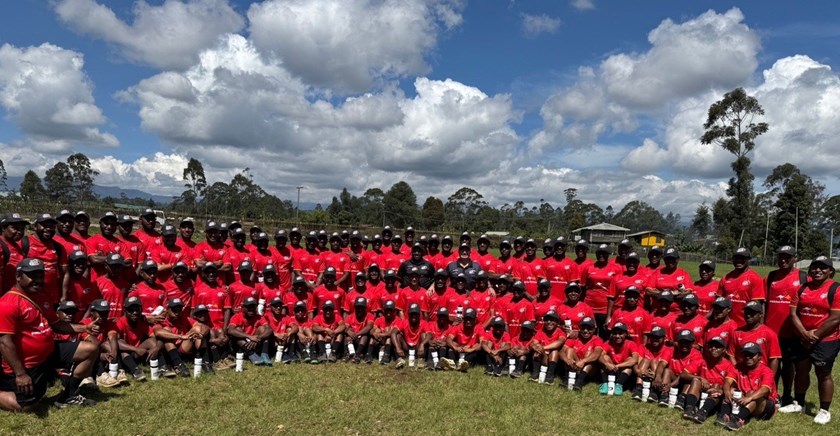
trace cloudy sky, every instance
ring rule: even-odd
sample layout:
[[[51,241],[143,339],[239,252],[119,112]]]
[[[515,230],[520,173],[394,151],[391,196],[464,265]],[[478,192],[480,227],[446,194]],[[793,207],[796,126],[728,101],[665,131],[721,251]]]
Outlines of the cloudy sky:
[[[248,166],[257,182],[280,198],[293,199],[296,185],[303,185],[302,202],[326,202],[344,186],[358,196],[368,187],[386,188],[403,179],[413,186],[421,203],[428,194],[446,198],[462,186],[474,187],[494,205],[521,200],[531,204],[543,199],[562,206],[564,188],[577,187],[581,199],[617,209],[636,198],[689,217],[699,203],[713,201],[724,192],[732,157],[724,151],[698,143],[708,106],[734,87],[743,86],[763,104],[771,131],[760,138],[752,159],[759,180],[777,165],[790,161],[827,185],[831,194],[840,193],[836,164],[840,151],[840,81],[837,73],[840,38],[840,10],[834,2],[751,2],[737,7],[725,2],[609,2],[602,0],[515,1],[511,0],[267,0],[260,2],[216,0],[120,1],[54,0],[0,3],[0,155],[10,175],[21,175],[31,167],[40,173],[75,150],[88,154],[101,174],[98,183],[168,195],[183,191],[180,175],[190,156],[203,161],[210,181],[226,180]]]

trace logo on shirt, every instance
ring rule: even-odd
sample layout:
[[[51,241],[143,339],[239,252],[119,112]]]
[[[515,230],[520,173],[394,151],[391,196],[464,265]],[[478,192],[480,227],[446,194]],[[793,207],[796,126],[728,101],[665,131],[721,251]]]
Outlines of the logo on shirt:
[[[751,282],[748,280],[746,280],[742,282],[742,286],[749,286]]]
[[[218,293],[217,294],[218,297],[223,297],[224,295],[224,293],[222,292],[220,292]]]

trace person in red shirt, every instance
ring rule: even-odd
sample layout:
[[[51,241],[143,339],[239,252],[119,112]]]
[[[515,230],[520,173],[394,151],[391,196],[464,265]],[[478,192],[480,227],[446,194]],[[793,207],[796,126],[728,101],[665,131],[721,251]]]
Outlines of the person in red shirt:
[[[373,287],[369,287],[367,281],[367,277],[363,271],[358,271],[355,276],[355,283],[351,291],[345,296],[344,303],[342,310],[343,316],[347,317],[355,312],[355,303],[358,298],[363,298],[366,302],[365,311],[372,314],[379,310],[379,303],[378,296]]]
[[[537,283],[540,278],[545,278],[546,274],[543,268],[543,260],[536,256],[536,244],[533,239],[528,239],[524,245],[525,253],[520,259],[519,263],[514,266],[513,275],[525,284],[527,294],[531,296],[536,296],[537,292]]]
[[[481,345],[485,355],[486,363],[485,375],[490,375],[500,377],[506,368],[508,352],[511,346],[511,339],[509,335],[505,330],[505,321],[500,317],[494,317],[490,323],[490,330],[485,334]]]
[[[311,230],[306,236],[305,245],[305,249],[298,252],[298,256],[293,258],[293,266],[295,275],[303,277],[306,281],[307,285],[310,289],[314,289],[319,280],[323,268],[322,259],[316,248],[317,240],[317,233]]]
[[[623,272],[625,268],[627,255],[633,251],[633,247],[631,241],[628,239],[623,239],[618,243],[617,248],[617,254],[615,258],[611,259],[611,263],[619,268]]]
[[[658,304],[655,305],[655,309],[652,313],[652,318],[650,324],[650,328],[658,326],[666,330],[666,341],[670,344],[674,337],[672,327],[675,320],[678,315],[671,312],[669,308],[673,302],[674,296],[670,291],[662,291],[657,298]]]
[[[695,338],[703,338],[704,332],[708,319],[698,314],[699,300],[692,292],[685,295],[679,303],[682,313],[675,318],[671,328],[672,337],[676,337],[683,330],[689,330],[694,334]]]
[[[221,231],[219,225],[216,221],[209,221],[205,229],[206,240],[197,244],[194,250],[195,264],[198,269],[202,268],[207,262],[214,263],[220,272],[220,275],[224,276],[238,265],[233,265],[226,263],[227,253],[227,247],[221,239]]]
[[[289,232],[289,247],[292,254],[292,258],[294,259],[298,252],[305,249],[301,244],[301,240],[303,235],[298,227],[293,227]],[[233,231],[232,227],[230,230]]]
[[[158,246],[162,244],[162,235],[156,230],[157,220],[157,216],[153,210],[148,208],[139,216],[139,221],[141,225],[137,232],[135,232],[135,236],[141,241],[143,249],[145,253],[145,258],[151,257],[151,253],[155,251]]]
[[[279,298],[282,302],[282,297],[289,289],[281,287],[278,277],[277,270],[274,265],[266,265],[263,269],[261,275],[262,282],[256,284],[255,288],[257,292],[257,297],[261,306],[264,306],[275,298]]]
[[[589,245],[587,241],[583,239],[579,239],[575,245],[575,257],[574,261],[578,267],[578,271],[582,272],[585,267],[589,265],[594,263],[588,256],[589,249]]]
[[[557,364],[560,359],[561,351],[567,339],[565,332],[558,326],[559,322],[559,316],[555,310],[549,310],[542,318],[542,327],[537,330],[536,336],[531,346],[533,351],[533,371],[530,380],[539,382],[539,374],[543,367],[547,367],[544,384],[553,384]]]
[[[698,376],[703,362],[702,354],[694,346],[696,338],[691,330],[686,329],[679,332],[676,337],[676,343],[670,360],[659,366],[652,386],[658,391],[660,407],[668,407],[670,389],[677,388],[678,392],[676,407],[681,410],[685,410],[685,396],[693,379]]]
[[[784,407],[792,402],[792,397],[795,361],[793,359],[799,339],[790,317],[790,305],[801,286],[807,282],[807,272],[799,270],[794,266],[797,260],[795,249],[787,244],[778,248],[776,252],[777,269],[767,274],[764,285],[767,292],[767,304],[764,323],[772,330],[778,333],[779,342],[782,356],[776,372],[776,382],[781,378],[782,386],[781,406]]]
[[[188,268],[195,263],[192,254],[177,244],[177,230],[174,226],[166,225],[161,230],[162,243],[155,248],[151,255],[151,259],[155,261],[158,265],[158,274],[157,278],[160,283],[165,283],[171,279],[173,266],[180,262],[184,263]]]
[[[543,267],[545,274],[551,283],[551,288],[552,296],[559,299],[563,299],[565,287],[568,283],[580,280],[580,272],[577,264],[566,256],[567,243],[565,238],[559,236],[553,243],[553,255],[543,261]]]
[[[701,424],[719,408],[724,398],[723,387],[726,377],[734,376],[736,372],[735,365],[727,358],[725,350],[727,343],[723,338],[714,337],[706,341],[703,354],[704,360],[700,368],[700,374],[692,380],[685,397],[685,409],[682,418]],[[697,407],[704,392],[707,396],[705,401]]]
[[[64,253],[68,254],[77,251],[86,251],[85,241],[73,233],[74,225],[74,215],[68,210],[61,210],[56,218],[56,232],[52,239],[64,247]]]
[[[542,259],[544,261],[552,257],[554,253],[554,246],[553,241],[550,237],[544,240],[542,251],[543,254]]]
[[[609,330],[607,324],[608,295],[612,282],[616,276],[623,272],[609,261],[611,250],[607,244],[601,244],[596,250],[596,262],[583,268],[581,274],[581,284],[585,287],[584,302],[590,306],[595,314],[595,319],[598,325],[599,336],[605,340],[610,336]]]
[[[645,284],[648,277],[640,273],[639,269],[640,259],[638,253],[632,252],[626,255],[624,263],[624,272],[615,276],[611,282],[609,291],[607,297],[608,301],[607,306],[607,310],[608,320],[612,320],[614,311],[620,309],[623,305],[625,290],[632,287],[642,290],[645,288]]]
[[[382,316],[376,318],[371,335],[371,346],[368,347],[368,357],[366,361],[372,361],[375,352],[379,352],[379,364],[386,365],[390,363],[394,348],[391,337],[394,329],[398,328],[397,307],[396,301],[392,299],[388,299],[382,303]],[[396,273],[393,278],[396,282]]]
[[[61,302],[69,301],[73,301],[79,309],[78,313],[74,318],[73,322],[79,322],[90,305],[92,301],[102,298],[98,287],[85,274],[88,268],[87,257],[85,253],[79,250],[71,253],[68,258],[68,272],[64,277],[62,287],[62,293]]]
[[[604,350],[604,343],[602,339],[595,335],[596,325],[594,318],[590,317],[586,317],[581,319],[578,325],[579,331],[576,338],[567,340],[564,348],[565,352],[561,357],[569,373],[576,373],[575,382],[573,388],[576,392],[581,392],[586,382],[587,378],[597,370],[595,366],[600,360]]]
[[[751,256],[750,251],[742,247],[736,250],[732,258],[732,262],[734,269],[723,277],[720,282],[719,294],[730,299],[733,305],[731,317],[739,326],[743,326],[745,322],[743,318],[743,308],[750,301],[759,301],[763,303],[766,298],[766,291],[763,280],[753,269],[749,268],[749,263]]]
[[[335,272],[334,283],[346,292],[352,285],[352,279],[350,275],[350,257],[343,250],[341,244],[341,236],[337,233],[333,233],[330,237],[329,241],[330,249],[320,253],[321,261],[324,268],[332,268]],[[323,282],[323,276],[319,282]]]
[[[105,267],[106,261],[106,257],[110,254],[114,253],[122,255],[122,247],[115,235],[117,231],[117,216],[111,212],[106,212],[100,219],[100,234],[93,235],[85,241],[86,247],[85,251],[88,255],[88,259],[91,266],[91,279],[95,281],[98,277],[106,274]]]
[[[489,271],[497,261],[496,257],[488,251],[491,243],[490,239],[487,234],[482,234],[477,241],[477,250],[474,254],[474,261],[478,262],[482,270]]]
[[[728,355],[734,357],[736,353],[734,345],[735,333],[738,327],[736,323],[729,318],[732,305],[730,300],[724,297],[718,297],[712,305],[712,312],[708,317],[708,321],[704,330],[704,342],[708,342],[712,337],[719,337],[725,341],[726,349]]]
[[[415,350],[415,355],[419,359],[425,357],[426,347],[429,339],[428,328],[425,321],[421,319],[422,313],[420,304],[416,303],[411,303],[408,308],[408,315],[406,319],[398,320],[397,328],[392,330],[392,341],[395,345],[395,350],[398,356],[395,366],[398,370],[405,366],[405,357],[411,350]]]
[[[176,242],[190,258],[194,260],[198,256],[195,250],[197,243],[192,240],[195,229],[193,219],[194,218],[188,217],[182,220],[179,224],[179,236],[176,241]],[[197,271],[198,269],[193,265],[191,265],[191,271]]]
[[[655,245],[648,250],[647,259],[648,257],[648,264],[640,268],[641,272],[645,274],[645,275],[649,275],[655,271],[662,267],[661,262],[662,257],[663,253],[663,249],[659,246]]]
[[[730,430],[739,430],[752,418],[758,420],[769,420],[774,416],[776,409],[777,390],[772,371],[762,362],[760,347],[753,343],[747,343],[741,349],[741,357],[734,373],[726,376],[724,387],[725,404],[722,408],[720,424]],[[733,413],[733,406],[736,402],[739,407],[739,413]],[[735,390],[742,393],[741,399],[736,399],[734,395]]]
[[[628,331],[627,326],[621,323],[616,323],[610,330],[610,340],[603,345],[603,353],[600,358],[599,362],[603,370],[602,375],[602,383],[599,389],[600,395],[605,395],[609,393],[608,376],[611,375],[616,376],[614,395],[619,396],[623,395],[624,386],[629,378],[633,375],[633,371],[640,358],[639,352],[635,343],[627,340]]]
[[[228,264],[231,266],[225,275],[225,281],[229,284],[239,280],[239,274],[237,267],[243,262],[247,261],[253,263],[254,257],[246,245],[246,234],[240,227],[230,231],[230,239],[226,245],[225,256],[222,262],[226,265]]]
[[[652,328],[646,335],[646,341],[643,346],[639,347],[640,360],[634,368],[637,378],[636,386],[633,391],[632,398],[638,401],[643,401],[643,383],[652,383],[656,376],[659,366],[663,365],[670,360],[673,352],[673,348],[665,343],[666,332],[664,328],[658,326]],[[647,401],[654,403],[659,402],[658,392],[654,389],[649,392]]]
[[[0,374],[0,408],[18,412],[31,412],[45,394],[49,385],[56,377],[56,370],[70,368],[71,372],[54,404],[61,408],[71,405],[94,405],[94,401],[85,398],[79,394],[79,388],[83,380],[89,376],[99,356],[99,345],[89,342],[53,341],[56,334],[86,333],[97,336],[100,326],[93,324],[83,326],[62,320],[40,294],[44,288],[44,263],[38,259],[24,258],[15,267],[15,286],[0,297],[0,355],[2,359],[2,370]]]
[[[207,311],[208,319],[206,323],[211,328],[211,344],[215,346],[210,351],[220,353],[213,356],[213,361],[216,362],[215,368],[230,367],[233,361],[228,352],[229,338],[227,334],[227,328],[232,313],[231,300],[227,291],[218,282],[218,269],[214,264],[208,263],[202,268],[199,280],[195,286],[192,304],[194,308],[194,319],[196,310],[200,307]]]
[[[762,361],[776,374],[778,370],[781,357],[781,351],[777,334],[770,328],[761,322],[764,317],[764,307],[760,302],[755,301],[747,303],[744,309],[744,317],[746,324],[735,331],[734,340],[734,346],[735,350],[739,350],[747,343],[755,343],[762,349]],[[735,355],[736,359],[741,356]]]
[[[716,265],[713,260],[707,259],[702,261],[699,267],[699,279],[694,282],[692,286],[693,291],[698,298],[699,304],[698,313],[702,316],[706,317],[711,313],[713,302],[718,298],[719,285],[718,281],[714,279]]]
[[[514,252],[513,257],[519,261],[525,254],[525,250],[524,246],[526,239],[522,236],[517,236],[513,242],[513,250]]]
[[[649,297],[647,304],[656,305],[656,297],[662,292],[667,290],[674,294],[674,304],[671,305],[670,309],[672,313],[680,313],[679,303],[683,297],[693,291],[685,285],[691,286],[692,281],[689,273],[678,266],[680,257],[679,251],[673,247],[668,247],[664,253],[664,266],[652,272],[649,277],[646,287],[646,293]]]
[[[312,332],[315,336],[316,344],[319,355],[318,360],[328,362],[336,362],[338,357],[342,352],[341,345],[343,345],[345,337],[346,324],[343,319],[337,312],[337,304],[331,300],[325,300],[321,306],[321,311],[312,321],[311,328]],[[331,352],[327,352],[326,344],[330,344]],[[315,358],[311,363],[318,363]]]
[[[276,354],[277,350],[281,352],[281,357],[280,361],[285,364],[289,364],[293,362],[299,361],[296,351],[297,345],[297,333],[300,328],[295,321],[293,316],[284,316],[283,311],[284,305],[281,297],[278,296],[268,300],[268,309],[263,317],[265,324],[271,328],[274,337],[273,341],[275,346],[273,350]]]
[[[435,319],[427,323],[429,335],[427,361],[427,369],[432,370],[437,370],[441,357],[446,357],[448,354],[448,346],[446,342],[446,338],[451,327],[450,314],[446,307],[439,307],[435,312]]]
[[[640,346],[644,344],[645,334],[648,333],[652,317],[648,312],[643,309],[639,303],[640,299],[640,289],[634,286],[629,286],[624,291],[623,306],[619,309],[615,311],[608,323],[610,328],[617,323],[622,323],[628,328],[628,338]],[[628,268],[631,264],[628,261]]]
[[[319,308],[327,301],[332,301],[339,310],[343,307],[346,294],[345,290],[339,286],[337,280],[338,272],[333,266],[327,266],[323,272],[321,284],[316,287],[312,292],[314,308]]]
[[[171,278],[163,283],[167,301],[172,299],[179,298],[185,305],[184,311],[190,312],[193,306],[192,303],[194,292],[194,283],[190,276],[188,265],[184,262],[179,261],[172,266],[171,273]]]
[[[260,296],[253,280],[254,274],[252,263],[244,261],[236,267],[239,274],[239,280],[233,283],[228,286],[228,293],[230,300],[230,304],[234,314],[239,312],[245,299],[250,298],[260,299]],[[259,307],[260,305],[258,299],[258,314],[262,315],[264,311],[264,299],[262,303],[263,307]]]
[[[303,302],[307,310],[307,315],[308,319],[312,319],[316,312],[312,294],[307,286],[306,280],[299,276],[293,280],[291,289],[283,295],[284,309],[284,314],[288,316],[293,315],[297,302]]]
[[[26,228],[30,223],[26,220],[16,213],[6,213],[0,223],[0,229],[2,229],[2,235],[0,235],[0,266],[0,279],[2,279],[2,286],[0,286],[0,294],[5,293],[16,285],[15,267],[27,256],[29,247],[29,239],[24,237]]]
[[[125,281],[122,275],[122,272],[125,266],[125,262],[121,255],[113,253],[107,256],[105,267],[105,274],[97,278],[95,282],[100,291],[102,298],[107,300],[110,304],[111,312],[108,319],[116,320],[123,315],[123,303],[128,294],[131,284]]]
[[[118,336],[118,343],[121,362],[126,371],[132,375],[137,382],[146,380],[143,370],[139,367],[139,363],[144,363],[157,358],[160,349],[154,337],[152,328],[146,320],[142,313],[143,307],[141,300],[133,296],[126,299],[124,305],[125,314],[116,321],[114,330]]]
[[[832,369],[840,348],[840,298],[835,294],[838,286],[833,280],[835,271],[831,260],[824,256],[818,256],[810,263],[808,271],[809,281],[801,287],[791,302],[791,321],[801,341],[795,351],[796,364],[793,402],[779,410],[784,413],[798,413],[802,411],[805,396],[810,384],[810,373],[813,366],[817,381],[820,405],[814,423],[825,424],[831,420],[830,408],[834,391],[834,384],[831,374]]]
[[[96,385],[100,387],[113,387],[129,383],[124,371],[119,370],[117,377],[110,377],[107,364],[118,363],[117,354],[118,348],[118,336],[115,331],[114,321],[107,319],[110,312],[110,303],[103,299],[92,300],[84,317],[80,323],[84,325],[95,324],[99,330],[99,334],[91,335],[86,332],[78,334],[78,340],[96,344],[100,350],[100,357],[95,363],[92,373],[95,377]],[[58,307],[72,303],[69,301],[63,303]]]
[[[274,234],[275,245],[269,248],[273,253],[274,265],[279,279],[279,283],[282,289],[288,289],[291,285],[291,280],[293,272],[293,252],[287,245],[288,237],[285,230],[279,230]]]
[[[67,271],[67,257],[69,253],[65,252],[62,245],[53,240],[57,221],[49,214],[38,214],[34,222],[34,231],[29,237],[29,248],[27,256],[41,260],[45,267],[45,284],[44,295],[53,306],[57,306],[61,298],[63,278]]]
[[[372,313],[368,308],[373,300],[360,295],[353,299],[353,309],[352,313],[347,313],[344,318],[346,327],[345,343],[346,355],[346,359],[351,360],[357,364],[361,361],[361,355],[366,357],[366,363],[371,364],[367,359],[371,357],[367,352],[374,323],[374,317]],[[360,272],[362,278],[364,273]]]
[[[441,359],[442,368],[464,372],[477,362],[481,348],[481,338],[482,334],[476,325],[477,312],[473,308],[469,308],[464,311],[463,318],[463,322],[459,325],[452,327],[447,335],[447,343],[449,350],[449,356],[445,359]]]
[[[492,279],[498,279],[501,275],[505,275],[509,277],[513,275],[515,267],[519,260],[515,258],[511,255],[511,243],[507,240],[502,240],[499,245],[500,256],[499,257],[488,271]]]
[[[311,363],[313,357],[309,352],[314,343],[315,339],[314,335],[311,330],[312,321],[309,317],[311,313],[307,311],[307,304],[303,301],[299,301],[293,304],[292,315],[286,316],[288,323],[287,331],[293,331],[292,326],[297,326],[297,331],[296,336],[291,339],[294,346],[294,354],[303,358],[304,363]]]
[[[562,302],[552,296],[552,284],[546,279],[542,279],[538,284],[538,293],[536,297],[532,302],[534,309],[534,316],[537,321],[537,327],[538,330],[542,329],[543,318],[546,313],[550,311],[557,311],[562,303]]]
[[[401,264],[410,257],[403,254],[402,251],[403,242],[400,235],[395,235],[391,241],[390,247],[383,247],[384,258],[383,260],[386,268],[391,269],[398,270]]]
[[[90,238],[89,232],[88,232],[90,225],[90,216],[86,212],[82,211],[77,211],[74,217],[74,229],[81,240],[85,241]]]
[[[329,251],[328,244],[329,236],[325,230],[321,229],[317,235],[317,248],[320,254],[324,252]]]
[[[258,303],[257,299],[253,297],[248,297],[241,303],[241,310],[231,317],[226,331],[228,336],[233,339],[233,343],[238,351],[244,352],[248,359],[256,366],[272,366],[272,360],[268,353],[271,347],[274,332],[257,311]]]
[[[259,272],[263,270],[265,266],[274,263],[274,256],[273,252],[269,247],[269,239],[267,234],[263,232],[259,232],[252,237],[253,244],[249,246],[251,263],[253,264],[254,271],[259,275]],[[256,277],[252,280],[257,280],[260,278]]]
[[[511,336],[510,347],[508,351],[508,357],[514,361],[514,370],[509,373],[511,378],[518,378],[522,376],[527,364],[535,365],[533,358],[534,351],[532,345],[536,336],[536,324],[532,321],[527,321],[521,324],[520,333],[515,336]],[[563,358],[566,348],[562,348],[560,357]]]
[[[526,290],[526,286],[522,281],[517,281],[512,284],[513,296],[511,300],[505,305],[505,312],[502,316],[508,325],[508,331],[513,335],[518,335],[521,324],[526,321],[535,321],[533,304],[525,298]]]
[[[127,281],[132,282],[137,281],[137,268],[145,259],[145,249],[141,240],[133,234],[134,219],[127,215],[120,215],[117,220],[117,232],[115,235],[119,241],[120,253],[126,260],[127,268],[123,273]]]
[[[558,313],[564,324],[564,330],[569,338],[575,338],[579,329],[579,324],[581,320],[587,317],[594,319],[594,313],[591,308],[581,300],[582,294],[582,287],[576,282],[572,282],[566,285],[565,293],[566,297],[565,300],[558,309]]]
[[[150,323],[155,324],[163,321],[162,311],[166,298],[166,291],[163,285],[156,282],[157,264],[151,260],[146,260],[140,266],[140,277],[142,281],[136,284],[133,291],[129,292],[128,297],[137,296],[141,302],[143,315],[149,318]],[[157,315],[152,314],[157,311]]]
[[[167,309],[162,321],[152,327],[158,346],[164,353],[164,358],[168,364],[164,369],[173,368],[169,371],[161,370],[161,373],[173,371],[182,377],[189,377],[190,373],[183,361],[186,358],[190,358],[195,355],[203,357],[202,368],[208,373],[214,373],[211,357],[207,344],[209,340],[209,327],[191,319],[183,312],[185,305],[179,298],[168,300]]]

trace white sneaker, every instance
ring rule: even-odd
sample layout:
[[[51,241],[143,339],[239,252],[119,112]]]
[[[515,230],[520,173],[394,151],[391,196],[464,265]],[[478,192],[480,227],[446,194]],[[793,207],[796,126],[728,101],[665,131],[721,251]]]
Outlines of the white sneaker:
[[[442,369],[450,370],[454,370],[456,369],[456,365],[454,361],[450,359],[446,358],[441,358],[440,361],[440,365]]]
[[[820,409],[815,417],[813,421],[814,423],[823,425],[828,424],[831,420],[831,414],[828,410],[822,409]]]
[[[795,401],[792,402],[792,403],[782,407],[777,410],[782,413],[801,413],[803,409],[801,405],[800,405]]]

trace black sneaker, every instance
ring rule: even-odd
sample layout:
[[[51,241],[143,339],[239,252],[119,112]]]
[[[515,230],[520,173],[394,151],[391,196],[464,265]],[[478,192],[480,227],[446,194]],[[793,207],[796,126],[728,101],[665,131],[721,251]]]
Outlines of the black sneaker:
[[[682,414],[682,418],[688,420],[693,420],[694,417],[697,412],[697,408],[694,406],[688,406],[684,408],[684,413]]]
[[[727,414],[718,413],[716,420],[714,421],[714,425],[717,425],[723,427],[727,427],[728,424],[730,420],[730,416]]]
[[[168,365],[161,365],[160,368],[160,373],[161,377],[168,378],[173,378],[177,376],[177,373],[171,369]]]
[[[190,372],[186,365],[182,362],[177,368],[177,372],[179,376],[184,377],[190,377]]]
[[[207,374],[211,375],[215,375],[215,370],[210,362],[204,362],[202,365],[202,371]]]
[[[675,408],[679,410],[684,410],[685,406],[685,397],[683,394],[679,394],[676,399]]]
[[[732,417],[726,425],[727,430],[736,431],[742,429],[740,428],[744,426],[745,422],[744,420],[737,417]]]
[[[146,380],[146,377],[143,371],[139,368],[137,368],[133,373],[132,375],[136,381],[140,382]]]
[[[356,355],[352,358],[352,362],[355,364],[359,364],[361,362],[361,358],[357,355]]]
[[[632,395],[632,399],[637,401],[641,401],[642,397],[642,387],[638,384],[633,390]]]
[[[522,376],[522,372],[517,369],[514,370],[514,371],[510,373],[510,377],[516,379],[514,378],[518,378]]]
[[[492,366],[488,366],[485,368],[484,375],[492,376],[494,371],[493,370]]]
[[[694,416],[692,418],[693,421],[698,424],[702,424],[706,421],[708,417],[706,413],[703,409],[698,409]]]
[[[88,407],[96,405],[96,401],[87,398],[79,394],[72,396],[67,398],[63,400],[56,400],[53,405],[58,408],[63,409],[70,406],[79,406]]]
[[[669,407],[668,401],[670,396],[666,393],[664,392],[660,394],[658,404],[659,407]]]

